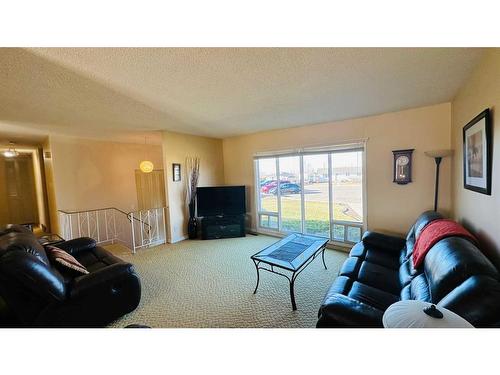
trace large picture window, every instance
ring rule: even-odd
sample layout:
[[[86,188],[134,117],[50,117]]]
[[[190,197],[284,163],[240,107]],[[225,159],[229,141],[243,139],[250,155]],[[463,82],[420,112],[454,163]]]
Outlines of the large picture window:
[[[300,232],[328,237],[335,242],[354,243],[361,239],[363,224],[363,147],[358,146],[352,148],[324,151],[299,152],[282,155],[268,155],[255,157],[258,223],[259,229],[283,233]]]

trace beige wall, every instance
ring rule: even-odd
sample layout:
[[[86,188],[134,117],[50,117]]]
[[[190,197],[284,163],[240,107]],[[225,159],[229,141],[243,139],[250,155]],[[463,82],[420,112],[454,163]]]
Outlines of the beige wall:
[[[398,233],[405,233],[420,213],[433,207],[435,167],[434,161],[423,154],[426,150],[450,148],[451,107],[448,103],[363,118],[282,130],[263,132],[250,135],[223,139],[225,184],[243,184],[249,187],[248,194],[249,207],[252,211],[251,226],[255,228],[254,176],[253,155],[258,152],[322,145],[332,145],[344,141],[367,138],[366,154],[367,200],[367,224],[369,229]],[[393,178],[392,164],[393,160],[392,150],[415,148],[413,159],[413,182],[407,185],[398,185],[392,182]],[[441,181],[439,201],[440,210],[449,213],[451,206],[451,163],[449,159],[443,161],[441,169]]]
[[[497,180],[500,173],[500,154],[497,149],[500,142],[500,120],[497,113],[497,106],[500,106],[500,48],[489,50],[452,102],[452,143],[456,154],[453,171],[453,190],[454,216],[477,235],[484,250],[496,264],[500,267],[500,237],[499,233],[500,185]],[[490,196],[463,189],[463,168],[462,159],[463,151],[462,130],[465,125],[485,108],[490,108],[492,112],[493,128],[493,153],[492,192]]]
[[[53,195],[51,199],[49,190],[49,200],[60,210],[83,210],[110,207],[116,207],[128,212],[137,209],[137,196],[135,180],[135,171],[138,167],[140,162],[146,157],[154,163],[156,169],[163,169],[161,146],[113,142],[61,136],[50,136],[50,148],[52,155],[51,166],[46,160],[46,167],[53,175]]]
[[[167,229],[169,242],[176,242],[187,238],[187,227],[188,215],[186,203],[186,157],[191,156],[196,156],[200,157],[200,173],[199,186],[209,186],[220,185],[224,183],[224,178],[222,146],[222,140],[218,139],[189,135],[165,131],[163,134],[163,143],[164,163],[166,171],[165,176],[167,183],[167,204],[169,208]],[[181,163],[181,182],[173,182],[172,173],[172,163]]]

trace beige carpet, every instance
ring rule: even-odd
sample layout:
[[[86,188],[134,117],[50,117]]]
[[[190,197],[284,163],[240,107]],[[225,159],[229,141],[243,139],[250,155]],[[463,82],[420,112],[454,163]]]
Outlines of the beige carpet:
[[[261,235],[234,239],[204,241],[198,240],[160,246],[140,251],[134,256],[118,246],[108,248],[121,258],[134,264],[142,282],[142,298],[139,307],[133,312],[113,323],[111,327],[122,327],[134,323],[144,324],[155,328],[170,327],[256,327],[286,328],[314,327],[317,320],[317,312],[324,296],[339,270],[346,257],[345,253],[326,249],[325,260],[329,270],[324,269],[320,258],[315,259],[298,277],[295,286],[295,293],[298,310],[292,312],[290,300],[288,279],[265,271],[260,271],[261,278],[257,294],[253,294],[256,281],[256,271],[250,256],[279,239]]]

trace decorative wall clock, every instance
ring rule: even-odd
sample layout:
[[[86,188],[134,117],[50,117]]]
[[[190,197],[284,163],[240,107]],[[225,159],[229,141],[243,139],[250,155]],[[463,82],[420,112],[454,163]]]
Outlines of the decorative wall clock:
[[[394,150],[393,153],[394,158],[393,171],[394,175],[393,182],[400,184],[406,184],[412,182],[411,174],[412,172],[412,154],[415,149],[407,149],[403,150]]]

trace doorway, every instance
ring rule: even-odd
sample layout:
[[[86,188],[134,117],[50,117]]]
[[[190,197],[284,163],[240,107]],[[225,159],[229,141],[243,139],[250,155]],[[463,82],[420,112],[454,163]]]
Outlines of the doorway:
[[[136,169],[135,173],[137,196],[138,206],[138,210],[145,210],[153,208],[166,207],[164,170],[155,170],[149,173],[145,173]]]
[[[39,221],[39,210],[37,202],[37,196],[34,172],[34,167],[33,156],[30,154],[21,154],[14,158],[0,157],[0,227],[10,223],[23,224],[37,224]]]

